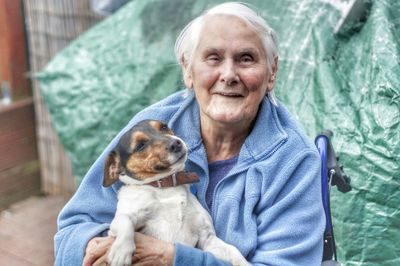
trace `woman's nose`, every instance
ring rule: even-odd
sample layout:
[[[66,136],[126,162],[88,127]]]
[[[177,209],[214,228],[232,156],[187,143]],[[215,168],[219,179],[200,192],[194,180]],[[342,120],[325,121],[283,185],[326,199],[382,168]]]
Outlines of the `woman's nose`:
[[[229,60],[226,60],[221,66],[222,69],[221,70],[220,78],[221,82],[222,82],[229,86],[236,85],[239,81],[239,79],[237,71],[235,66],[234,63]]]

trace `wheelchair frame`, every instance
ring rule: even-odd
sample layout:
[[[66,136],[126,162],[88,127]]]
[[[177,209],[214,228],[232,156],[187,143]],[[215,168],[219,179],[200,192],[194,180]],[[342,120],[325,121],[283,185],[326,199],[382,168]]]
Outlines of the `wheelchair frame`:
[[[342,265],[337,261],[336,246],[334,236],[330,206],[330,191],[331,187],[336,185],[339,191],[343,193],[349,192],[351,189],[349,177],[344,174],[343,167],[338,163],[339,159],[334,150],[331,141],[333,134],[329,129],[317,135],[315,142],[321,158],[321,176],[322,198],[326,221],[326,225],[324,235],[324,244],[322,265],[327,266]]]

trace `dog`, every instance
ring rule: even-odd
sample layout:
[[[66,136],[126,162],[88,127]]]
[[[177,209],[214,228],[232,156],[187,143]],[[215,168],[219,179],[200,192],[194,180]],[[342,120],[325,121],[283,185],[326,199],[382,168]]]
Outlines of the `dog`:
[[[123,185],[118,192],[118,201],[116,214],[110,225],[109,235],[114,236],[115,240],[109,251],[108,262],[111,266],[131,265],[132,255],[135,251],[134,234],[137,231],[171,243],[178,242],[210,252],[218,258],[228,261],[234,265],[240,266],[249,265],[245,259],[235,247],[224,242],[216,236],[211,217],[190,191],[189,184],[198,181],[197,174],[184,172],[188,150],[184,142],[174,134],[172,130],[163,122],[156,120],[144,120],[135,125],[122,136],[114,150],[109,154],[105,162],[103,186],[108,187],[118,180],[122,181]]]

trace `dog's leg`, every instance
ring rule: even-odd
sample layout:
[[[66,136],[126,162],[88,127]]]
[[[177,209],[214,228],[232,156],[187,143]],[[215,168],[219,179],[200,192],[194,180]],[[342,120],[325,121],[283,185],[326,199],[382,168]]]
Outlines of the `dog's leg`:
[[[108,257],[109,264],[112,266],[119,266],[132,265],[132,255],[135,250],[134,235],[134,226],[135,222],[129,216],[125,214],[119,214],[117,213],[110,226],[109,236],[110,235],[117,237],[111,247]]]
[[[234,266],[246,266],[250,265],[242,255],[237,248],[231,245],[226,243],[215,235],[210,233],[203,243],[199,243],[199,248],[207,252],[214,254],[217,258],[225,260],[230,262]]]
[[[197,245],[200,249],[211,253],[218,258],[231,262],[233,266],[246,266],[250,265],[242,255],[238,249],[232,245],[227,244],[222,240],[217,237],[213,226],[211,217],[194,197],[195,196],[191,195],[189,197],[190,202],[195,210],[197,211],[194,221],[192,221],[194,227],[198,230],[199,238]]]

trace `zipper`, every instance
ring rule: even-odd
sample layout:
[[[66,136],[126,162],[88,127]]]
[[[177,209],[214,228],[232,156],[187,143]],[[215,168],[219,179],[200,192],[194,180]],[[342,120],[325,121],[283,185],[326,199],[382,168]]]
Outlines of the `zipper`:
[[[192,157],[187,159],[192,164],[203,171],[205,177],[209,176],[208,167],[208,163],[206,159],[204,159],[202,155],[206,153],[203,146],[201,145],[197,145],[199,146],[193,148],[190,152],[192,152]],[[203,208],[207,210],[207,211],[211,216],[211,211],[208,207],[207,203],[206,202],[206,194],[209,183],[209,178],[205,178],[204,183],[203,185],[199,184],[198,186],[199,188],[196,192],[197,196],[197,200],[199,201]],[[203,165],[204,163],[206,167],[201,166]]]
[[[218,182],[217,183],[214,189],[212,197],[212,202],[211,209],[209,212],[211,215],[213,221],[215,220],[216,216],[216,209],[214,208],[215,204],[217,191],[221,183],[222,183],[229,178],[230,178],[235,175],[246,170],[245,168],[241,166],[242,170],[236,165],[235,165],[228,174],[224,177]],[[240,171],[235,169],[238,168],[240,169],[241,170]],[[208,183],[207,186],[208,188]]]
[[[211,211],[207,204],[206,199],[206,193],[208,188],[209,182],[209,174],[208,167],[206,168],[208,169],[203,169],[206,175],[204,176],[208,177],[208,178],[205,179],[204,186],[200,188],[202,189],[201,193],[202,199],[201,197],[201,202],[203,206],[211,216]],[[213,220],[214,222],[214,219]]]
[[[273,154],[274,154],[276,150],[280,148],[282,144],[286,142],[287,138],[283,139],[276,145],[274,149],[270,151],[267,155],[263,156],[257,160],[256,160],[252,157],[242,162],[240,162],[240,165],[235,165],[228,174],[217,183],[214,189],[213,196],[212,194],[212,199],[211,212],[209,209],[209,213],[211,214],[211,216],[214,223],[216,216],[216,209],[214,208],[216,200],[217,195],[217,191],[220,186],[221,182],[222,183],[229,178],[238,174],[244,171],[250,167],[250,164],[245,165],[246,161],[251,161],[254,163],[258,162],[269,157]],[[240,157],[240,153],[239,152],[238,164]],[[207,207],[208,208],[207,204],[205,204]],[[204,194],[204,198],[205,200],[205,196]],[[207,182],[208,183],[208,179]]]

